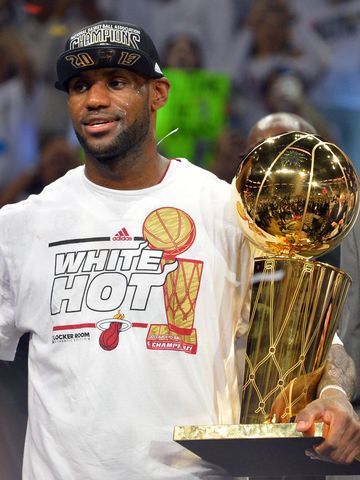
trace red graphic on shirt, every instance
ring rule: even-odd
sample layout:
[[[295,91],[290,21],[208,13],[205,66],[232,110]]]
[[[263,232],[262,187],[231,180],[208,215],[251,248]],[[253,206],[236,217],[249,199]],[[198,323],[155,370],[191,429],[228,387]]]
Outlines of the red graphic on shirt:
[[[119,342],[119,336],[121,329],[121,323],[113,322],[111,322],[108,328],[101,333],[99,339],[99,343],[101,347],[105,350],[109,351],[115,349],[117,346]]]
[[[118,231],[112,238],[113,241],[127,241],[132,240],[132,238],[125,227],[124,227]]]
[[[177,262],[179,267],[167,275],[163,289],[167,321],[167,325],[159,324],[154,324],[150,326],[147,338],[147,348],[158,350],[173,350],[184,351],[188,353],[195,354],[197,350],[197,338],[194,326],[195,307],[198,294],[203,266],[203,262],[189,259],[177,258],[177,256],[188,250],[195,240],[196,232],[194,221],[185,211],[171,207],[164,207],[151,212],[144,221],[143,234],[151,248],[164,250],[163,264]]]
[[[102,331],[99,338],[99,343],[101,347],[105,350],[109,351],[115,349],[119,342],[119,338],[120,332],[125,331],[129,329],[134,326],[129,320],[125,319],[125,315],[119,311],[110,319],[105,319],[98,322],[96,326]]]
[[[80,333],[81,332],[69,333],[74,330],[85,330],[98,329],[102,331],[100,335],[99,342],[100,346],[105,350],[110,351],[117,347],[120,333],[130,329],[131,328],[136,328],[147,329],[148,325],[147,323],[139,322],[131,322],[128,320],[119,311],[114,317],[101,320],[96,323],[66,324],[68,325],[55,325],[53,328],[53,332],[57,332],[70,331],[67,333],[55,333],[53,337],[53,343],[60,341],[70,341],[90,338],[90,332]]]
[[[115,322],[110,322],[109,326],[101,332],[99,339],[99,343],[101,347],[105,350],[109,351],[115,349],[119,342],[119,336],[122,329],[122,324],[121,320],[125,319],[125,315],[119,312],[114,315]]]

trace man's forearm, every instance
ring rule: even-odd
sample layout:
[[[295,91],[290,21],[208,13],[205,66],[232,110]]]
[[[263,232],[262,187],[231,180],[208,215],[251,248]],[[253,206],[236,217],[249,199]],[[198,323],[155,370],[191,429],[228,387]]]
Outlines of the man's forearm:
[[[346,393],[348,400],[352,399],[355,391],[356,375],[355,364],[342,345],[335,344],[331,346],[324,372],[318,386],[318,395],[327,385],[335,385],[341,387]]]

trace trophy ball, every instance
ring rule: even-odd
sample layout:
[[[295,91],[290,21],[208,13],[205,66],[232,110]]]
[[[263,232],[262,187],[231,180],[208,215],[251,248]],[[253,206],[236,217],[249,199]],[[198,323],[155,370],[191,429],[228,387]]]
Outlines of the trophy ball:
[[[317,257],[335,248],[350,230],[357,217],[359,206],[359,180],[355,169],[350,159],[338,146],[316,135],[300,132],[290,132],[268,138],[254,147],[243,159],[232,182],[232,195],[240,226],[246,237],[266,256],[302,257],[307,258]]]

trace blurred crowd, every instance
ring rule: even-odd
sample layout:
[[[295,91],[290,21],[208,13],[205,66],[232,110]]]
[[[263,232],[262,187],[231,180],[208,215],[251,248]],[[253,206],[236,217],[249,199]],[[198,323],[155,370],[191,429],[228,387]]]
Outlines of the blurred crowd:
[[[81,153],[71,133],[64,94],[54,88],[56,58],[63,50],[67,36],[83,26],[105,19],[116,19],[142,25],[152,36],[160,53],[163,66],[173,85],[172,103],[159,122],[159,143],[170,131],[177,130],[158,146],[166,156],[188,156],[191,161],[211,170],[229,182],[233,177],[240,157],[246,150],[246,139],[251,128],[262,117],[273,112],[287,112],[297,114],[312,124],[320,135],[336,142],[359,167],[360,137],[357,131],[360,120],[360,57],[355,50],[360,34],[360,0],[185,0],[0,0],[0,205],[16,201],[40,190],[46,184],[81,162]]]

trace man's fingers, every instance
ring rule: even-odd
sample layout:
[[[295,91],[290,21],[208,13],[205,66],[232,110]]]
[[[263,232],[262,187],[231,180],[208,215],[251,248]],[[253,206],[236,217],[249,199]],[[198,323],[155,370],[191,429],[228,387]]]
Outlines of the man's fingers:
[[[360,454],[360,434],[358,426],[356,424],[356,420],[348,423],[342,428],[336,428],[336,426],[332,427],[324,442],[314,448],[315,452],[322,457],[325,456],[335,462],[348,464],[354,461],[355,457]]]
[[[299,412],[296,418],[296,430],[303,433],[307,435],[313,435],[316,421],[321,419],[323,414],[323,410],[317,406],[316,402],[312,402],[305,407],[301,412]]]
[[[305,437],[306,436],[313,436],[315,431],[315,424],[314,422],[306,421],[300,420],[302,421],[297,421],[296,428],[297,431],[303,433]]]
[[[320,445],[314,447],[314,451],[322,458],[326,457],[331,461],[338,463],[343,463],[348,464],[352,462],[356,455],[360,453],[360,433],[359,424],[357,420],[348,416],[345,412],[339,410],[336,415],[327,411],[324,417],[324,430],[323,434],[325,439]]]
[[[305,451],[305,455],[309,457],[312,460],[325,461],[331,463],[337,463],[335,462],[334,462],[330,459],[328,457],[324,457],[319,454],[314,450],[316,449],[309,449]]]
[[[349,464],[353,462],[356,457],[360,455],[360,423],[349,401],[344,397],[338,397],[333,394],[327,398],[317,399],[309,404],[298,414],[296,419],[297,425],[296,430],[307,436],[313,434],[315,422],[323,422],[323,434],[324,440],[318,445],[307,451],[306,454],[312,459],[317,460],[328,461],[341,464]]]

